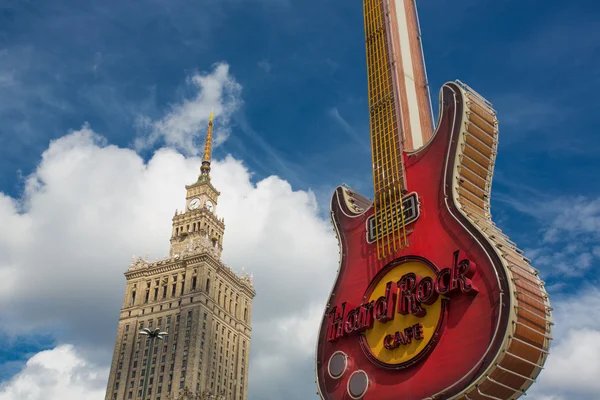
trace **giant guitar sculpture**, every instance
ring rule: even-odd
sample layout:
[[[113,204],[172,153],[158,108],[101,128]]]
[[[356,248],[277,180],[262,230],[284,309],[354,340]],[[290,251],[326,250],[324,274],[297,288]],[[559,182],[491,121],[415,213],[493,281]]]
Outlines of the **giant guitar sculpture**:
[[[320,327],[316,352],[316,375],[318,394],[325,400],[365,399],[370,400],[415,400],[428,399],[503,400],[520,398],[535,380],[546,359],[551,338],[551,309],[543,283],[527,258],[491,220],[490,193],[498,140],[498,124],[493,106],[468,86],[458,81],[445,84],[441,89],[437,127],[432,133],[430,108],[415,5],[413,0],[363,0],[364,7],[374,193],[372,202],[345,186],[336,189],[331,202],[331,215],[340,246],[340,266]]]

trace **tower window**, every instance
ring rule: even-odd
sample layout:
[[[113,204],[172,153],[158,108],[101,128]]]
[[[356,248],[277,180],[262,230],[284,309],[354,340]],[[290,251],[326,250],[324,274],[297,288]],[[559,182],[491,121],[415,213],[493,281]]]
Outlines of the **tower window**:
[[[133,291],[131,296],[131,300],[130,305],[134,305],[135,301],[136,292],[134,291]]]
[[[196,231],[196,223],[193,223],[193,231]]]
[[[244,313],[244,318],[245,322],[248,322],[248,314],[247,310],[248,312],[247,308],[245,308]]]
[[[178,236],[179,232],[179,228],[177,227],[175,231],[175,236]]]
[[[195,290],[196,288],[197,282],[197,278],[195,275],[192,279],[192,290]]]
[[[206,283],[206,287],[205,290],[207,294],[209,293],[210,283],[210,279],[207,279]]]

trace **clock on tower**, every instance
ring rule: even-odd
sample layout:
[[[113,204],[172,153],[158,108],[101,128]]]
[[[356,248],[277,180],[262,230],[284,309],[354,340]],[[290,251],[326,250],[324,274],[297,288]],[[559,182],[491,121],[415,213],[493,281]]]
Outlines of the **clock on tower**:
[[[171,240],[171,256],[191,254],[208,247],[216,256],[220,256],[224,226],[223,219],[218,218],[216,214],[217,199],[220,194],[211,182],[210,175],[212,132],[212,115],[208,127],[205,149],[199,176],[195,183],[186,186],[186,209],[182,212],[177,212],[173,218],[173,228]]]

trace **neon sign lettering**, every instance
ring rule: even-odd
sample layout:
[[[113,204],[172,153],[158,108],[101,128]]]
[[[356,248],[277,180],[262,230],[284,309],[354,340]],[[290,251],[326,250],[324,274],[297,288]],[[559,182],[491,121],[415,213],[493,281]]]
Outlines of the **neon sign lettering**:
[[[386,323],[394,319],[395,313],[402,315],[413,315],[420,318],[424,317],[427,312],[423,305],[430,305],[435,303],[440,295],[450,297],[460,293],[477,293],[477,289],[473,284],[471,280],[476,271],[476,264],[466,259],[459,261],[459,250],[453,254],[453,267],[445,268],[438,272],[435,277],[421,277],[414,273],[406,273],[397,281],[391,281],[386,284],[385,294],[377,299],[354,307],[345,302],[339,306],[334,306],[327,314],[329,318],[327,340],[333,342],[343,337],[362,332],[372,329],[374,322]],[[401,331],[387,335],[384,339],[384,346],[390,350],[401,345],[410,343],[412,339],[419,340],[423,338],[423,329],[421,324],[416,324]]]

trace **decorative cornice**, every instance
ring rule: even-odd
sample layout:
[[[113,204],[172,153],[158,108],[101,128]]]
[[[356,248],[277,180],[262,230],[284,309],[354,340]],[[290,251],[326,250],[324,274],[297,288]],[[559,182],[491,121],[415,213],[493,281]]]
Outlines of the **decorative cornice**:
[[[218,195],[222,194],[212,185],[212,184],[209,179],[205,180],[201,180],[199,176],[199,179],[194,183],[190,185],[185,185],[186,190],[197,187],[202,185],[207,186],[212,190]]]
[[[223,229],[225,228],[224,220],[223,218],[219,218],[213,213],[209,211],[205,208],[200,208],[196,210],[189,210],[185,212],[180,212],[173,216],[172,221],[179,223],[184,222],[188,220],[192,221],[191,220],[200,216],[206,215],[212,219],[217,223],[217,225]]]
[[[178,256],[150,263],[146,262],[140,257],[134,262],[130,266],[129,270],[124,273],[127,280],[145,277],[149,277],[183,268],[201,263],[206,263],[212,266],[217,272],[225,275],[233,284],[237,284],[241,289],[246,291],[247,295],[251,298],[255,297],[256,293],[253,287],[252,277],[247,274],[239,275],[228,266],[209,253],[204,251],[200,253],[187,256],[183,258]]]

